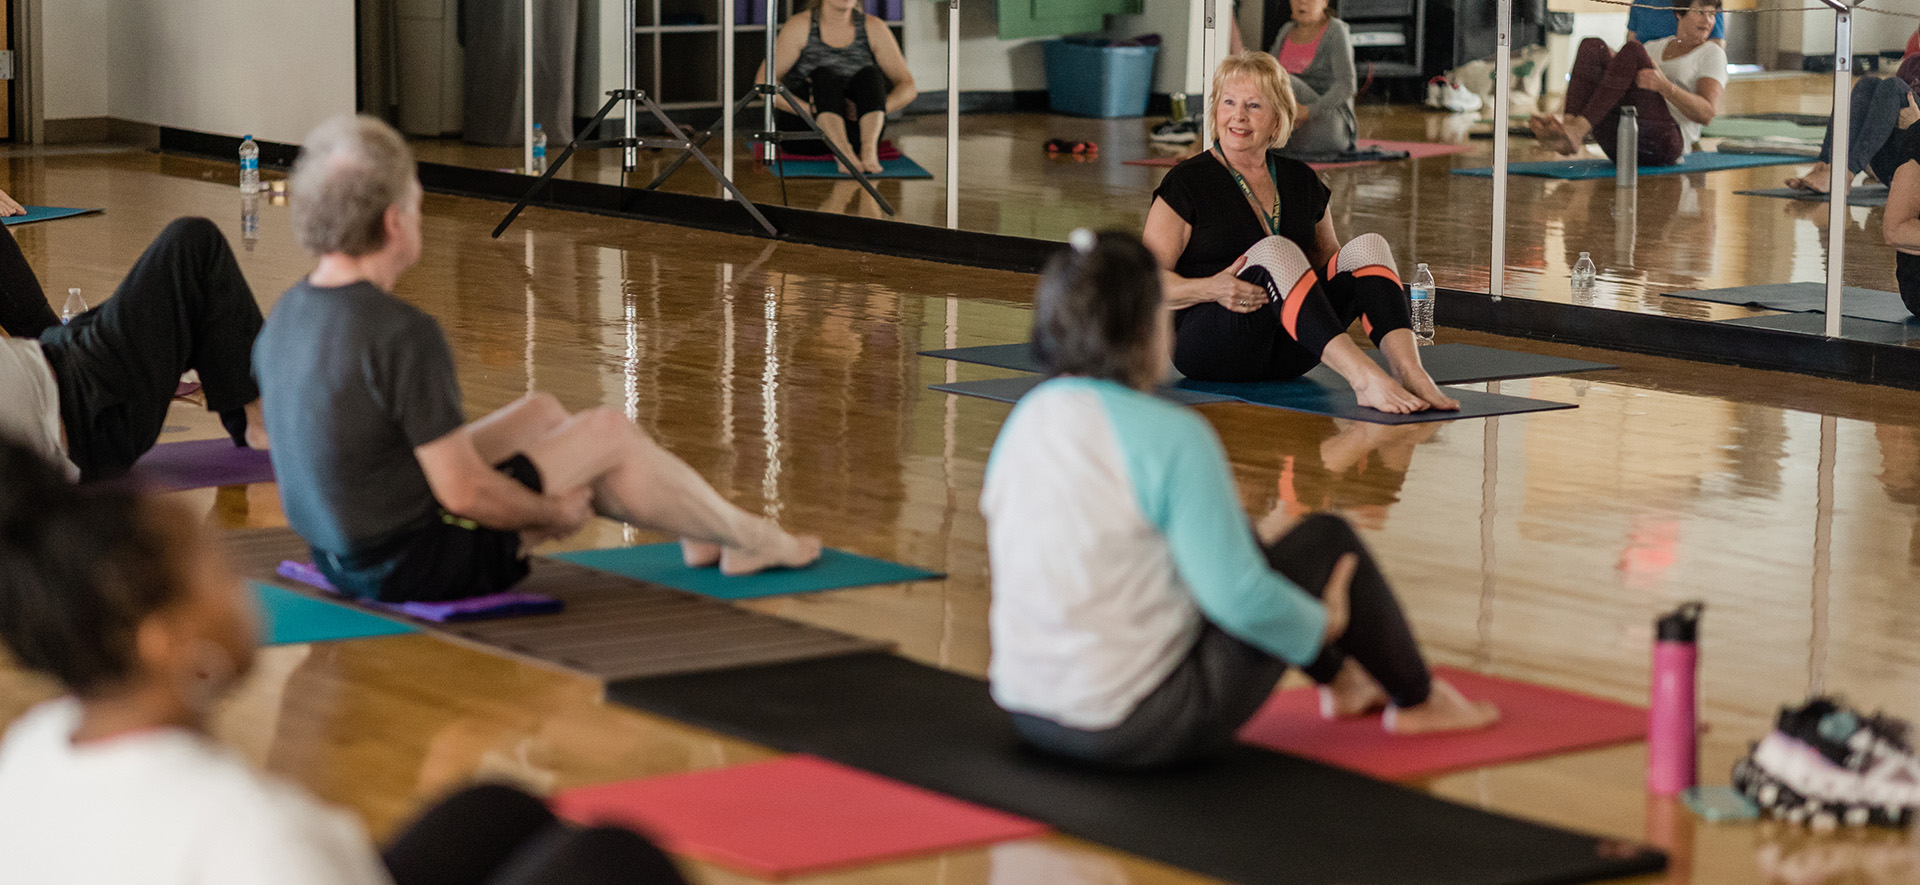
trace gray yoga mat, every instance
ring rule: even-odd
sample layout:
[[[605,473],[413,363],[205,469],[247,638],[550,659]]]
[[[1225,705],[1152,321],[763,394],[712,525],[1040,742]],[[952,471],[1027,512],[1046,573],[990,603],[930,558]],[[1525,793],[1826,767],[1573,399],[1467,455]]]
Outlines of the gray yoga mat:
[[[411,618],[400,619],[427,632],[489,652],[607,680],[690,673],[724,668],[799,661],[885,649],[890,645],[739,608],[722,601],[545,557],[532,557],[532,573],[512,589],[555,598],[565,603],[563,611],[479,621],[438,623]],[[243,576],[320,599],[320,593],[276,574],[281,561],[308,561],[311,549],[288,529],[258,529],[228,533],[229,547]],[[355,603],[333,597],[329,603],[359,608]]]
[[[1843,316],[1840,333],[1842,339],[1867,343],[1903,346],[1920,341],[1920,320],[1901,323],[1874,321]],[[1776,330],[1816,336],[1825,336],[1825,317],[1824,313],[1788,313],[1726,320],[1725,324]]]
[[[1236,401],[1311,414],[1384,424],[1408,424],[1575,408],[1567,404],[1458,389],[1446,391],[1462,404],[1458,411],[1431,410],[1406,414],[1391,414],[1360,406],[1350,387],[1332,370],[1321,367],[1300,378],[1278,382],[1199,382],[1188,379],[1159,392],[1168,399],[1189,405]],[[1045,381],[1041,376],[1023,376],[1015,378],[933,385],[933,390],[1012,403]]]
[[[1736,191],[1736,194],[1788,199],[1806,202],[1815,202],[1824,204],[1830,202],[1827,194],[1782,187]],[[1847,204],[1851,206],[1868,207],[1885,207],[1889,191],[1885,185],[1874,184],[1849,189]]]
[[[1672,297],[1731,304],[1782,311],[1825,313],[1825,283],[1799,282],[1684,292],[1662,293]],[[1913,316],[1898,294],[1848,286],[1843,291],[1842,316],[1888,323],[1903,323]]]
[[[1421,348],[1422,362],[1438,384],[1456,384],[1555,375],[1615,368],[1610,364],[1458,343],[1444,343]],[[1034,373],[1043,371],[1032,357],[1029,344],[1021,343],[922,351],[921,355]],[[1368,355],[1384,368],[1386,364],[1384,354],[1370,349]]]

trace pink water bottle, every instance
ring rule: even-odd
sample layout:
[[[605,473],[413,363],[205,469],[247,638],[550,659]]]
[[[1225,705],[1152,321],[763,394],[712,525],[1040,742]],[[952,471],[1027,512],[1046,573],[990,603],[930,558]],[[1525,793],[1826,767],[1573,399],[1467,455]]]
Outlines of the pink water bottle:
[[[1697,783],[1697,734],[1696,679],[1698,656],[1698,623],[1705,604],[1694,600],[1657,619],[1651,683],[1648,770],[1648,790],[1655,795],[1672,796]]]

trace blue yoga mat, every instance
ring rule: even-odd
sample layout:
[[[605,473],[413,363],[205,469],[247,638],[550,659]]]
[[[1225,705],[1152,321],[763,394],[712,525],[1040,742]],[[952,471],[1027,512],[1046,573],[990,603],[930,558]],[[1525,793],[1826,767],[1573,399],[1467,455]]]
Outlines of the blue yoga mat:
[[[1638,174],[1644,176],[1696,173],[1740,168],[1800,164],[1807,162],[1803,157],[1763,154],[1732,154],[1712,152],[1696,152],[1687,155],[1676,165],[1640,168]],[[1570,180],[1611,179],[1616,175],[1613,161],[1602,158],[1583,159],[1509,164],[1509,174]],[[1493,167],[1453,169],[1451,174],[1481,177],[1492,177]]]
[[[693,569],[684,564],[678,543],[657,544],[563,553],[554,558],[602,571],[720,599],[735,600],[944,578],[942,574],[900,564],[828,548],[814,565],[800,569],[778,569],[747,576],[726,577],[716,568]]]
[[[1331,370],[1321,367],[1303,377],[1286,381],[1250,382],[1205,382],[1185,379],[1159,392],[1161,396],[1189,406],[1234,401],[1305,413],[1382,424],[1408,424],[1575,408],[1575,405],[1449,387],[1446,392],[1461,402],[1459,411],[1430,410],[1406,414],[1391,414],[1360,406],[1350,387]],[[1013,403],[1044,381],[1039,375],[933,385],[932,390]]]
[[[412,626],[345,606],[320,600],[277,586],[251,581],[261,610],[263,644],[274,645],[330,641],[393,635],[416,632]]]
[[[7,226],[11,226],[87,214],[99,213],[105,210],[97,208],[78,208],[31,206],[23,206],[27,211],[25,215],[11,216],[0,218]]]
[[[766,166],[776,177],[791,178],[816,178],[852,180],[852,176],[839,172],[835,160],[783,160]],[[882,161],[883,169],[881,173],[867,173],[867,179],[920,179],[933,178],[931,173],[909,158],[903,156]]]

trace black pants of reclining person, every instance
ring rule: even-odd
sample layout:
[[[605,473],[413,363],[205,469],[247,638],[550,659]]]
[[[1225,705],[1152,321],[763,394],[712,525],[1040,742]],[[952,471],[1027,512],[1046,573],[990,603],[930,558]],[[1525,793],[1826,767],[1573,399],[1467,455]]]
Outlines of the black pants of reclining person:
[[[1908,156],[1907,138],[1920,136],[1920,130],[1901,130],[1898,125],[1899,115],[1913,93],[1912,87],[1900,78],[1880,78],[1866,77],[1855,83],[1851,93],[1850,132],[1847,172],[1871,171],[1877,181],[1890,184],[1896,169]],[[1833,123],[1829,119],[1818,158],[1821,162],[1832,163]]]
[[[871,113],[885,111],[888,88],[883,74],[877,67],[867,66],[849,77],[825,69],[817,70],[807,80],[797,80],[786,84],[799,99],[811,102],[815,114],[831,113],[845,117],[849,143],[857,150],[861,143],[860,120]],[[825,141],[813,139],[784,142],[786,149],[793,153],[807,155],[826,155],[831,153]],[[780,110],[776,127],[782,131],[806,131],[805,122],[797,115]]]
[[[632,831],[615,827],[574,827],[557,820],[542,801],[514,788],[484,784],[461,791],[429,809],[402,831],[385,852],[384,860],[395,885],[686,885],[674,864],[660,849]]]
[[[1207,623],[1187,658],[1118,725],[1098,731],[1071,728],[1041,717],[1013,713],[1015,728],[1032,745],[1052,753],[1116,768],[1142,768],[1170,764],[1214,752],[1227,745],[1272,693],[1289,665]],[[1328,514],[1314,514],[1265,550],[1270,566],[1310,593],[1320,594],[1341,555],[1356,553],[1360,560],[1351,584],[1351,616],[1347,631],[1304,670],[1318,683],[1330,683],[1350,656],[1383,685],[1394,704],[1403,708],[1425,702],[1431,687],[1431,675],[1394,594],[1358,536],[1344,520]]]
[[[1410,308],[1386,240],[1372,232],[1351,239],[1325,268],[1316,268],[1288,241],[1269,237],[1269,241],[1288,252],[1271,266],[1248,266],[1240,277],[1267,287],[1270,299],[1267,309],[1241,314],[1211,301],[1183,309],[1175,317],[1176,338],[1173,362],[1182,375],[1198,380],[1219,381],[1284,380],[1300,376],[1320,364],[1323,349],[1358,318],[1377,346],[1388,332],[1411,327]]]
[[[108,300],[62,326],[12,234],[0,227],[0,327],[13,337],[37,337],[56,377],[70,456],[87,480],[122,475],[157,441],[180,376],[189,369],[198,373],[209,409],[218,413],[237,444],[244,444],[245,406],[260,396],[250,370],[252,344],[263,322],[260,310],[223,235],[210,220],[184,217],[171,223],[148,247]]]

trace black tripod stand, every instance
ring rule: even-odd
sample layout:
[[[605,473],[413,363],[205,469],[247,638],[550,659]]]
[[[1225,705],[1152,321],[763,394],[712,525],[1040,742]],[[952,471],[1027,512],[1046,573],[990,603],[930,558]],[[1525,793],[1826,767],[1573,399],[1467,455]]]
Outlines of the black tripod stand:
[[[691,142],[679,124],[666,117],[666,112],[645,92],[636,88],[615,88],[607,93],[607,104],[603,104],[586,128],[566,144],[566,149],[547,168],[513,207],[492,231],[495,238],[504,232],[541,190],[566,163],[566,159],[582,148],[624,148],[626,152],[626,171],[634,171],[634,148],[679,148],[685,153],[659,178],[663,179],[687,160],[687,155],[699,160],[707,169],[707,175],[712,175],[741,206],[766,230],[766,236],[780,236],[780,232],[740,190],[699,149],[700,142]],[[629,133],[611,138],[582,139],[599,130],[608,113],[626,101],[626,119]],[[669,132],[668,136],[637,136],[634,132],[634,112],[644,107]],[[632,65],[628,65],[628,84],[635,80]],[[646,187],[651,191],[659,179]],[[632,36],[628,36],[628,42],[632,42]]]

